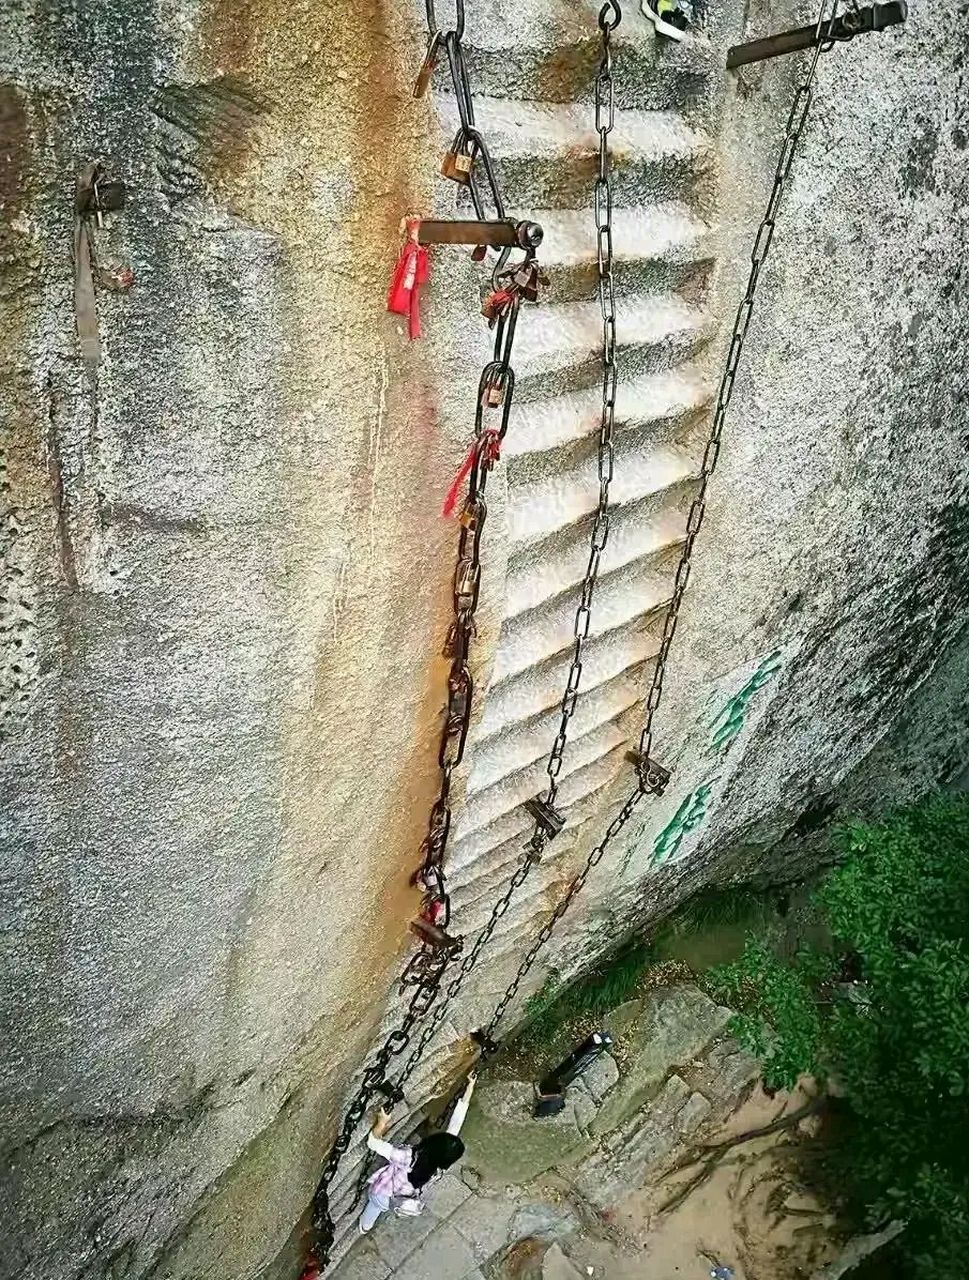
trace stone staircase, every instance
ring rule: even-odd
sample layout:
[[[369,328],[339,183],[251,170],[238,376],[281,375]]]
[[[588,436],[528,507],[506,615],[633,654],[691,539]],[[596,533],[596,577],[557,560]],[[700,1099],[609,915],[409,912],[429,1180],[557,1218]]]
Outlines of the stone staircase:
[[[494,896],[517,864],[531,822],[521,804],[540,790],[571,654],[574,616],[588,555],[589,528],[598,495],[596,455],[601,403],[601,322],[596,293],[596,245],[591,204],[598,140],[590,107],[599,57],[598,4],[585,0],[539,0],[510,16],[499,3],[477,7],[467,38],[479,124],[491,144],[509,204],[545,227],[541,258],[552,281],[540,306],[523,313],[515,346],[516,396],[503,456],[507,479],[507,571],[501,632],[479,722],[470,746],[465,806],[456,819],[449,856],[453,900],[460,931],[471,935],[486,922]],[[635,738],[706,438],[714,377],[707,353],[718,326],[709,301],[715,257],[711,227],[714,205],[715,52],[702,35],[679,46],[655,41],[650,26],[630,4],[614,37],[615,127],[610,139],[614,170],[617,333],[620,366],[610,540],[600,570],[579,702],[571,727],[559,798],[568,822],[497,928],[484,968],[502,970],[501,956],[518,954],[550,909],[550,892],[568,876],[571,851],[587,823],[601,822],[600,803]],[[455,124],[454,105],[441,93],[441,114],[447,130]]]
[[[546,233],[540,257],[552,281],[541,305],[522,314],[515,347],[516,397],[502,459],[507,481],[507,572],[500,639],[467,763],[466,803],[456,816],[448,859],[456,929],[469,938],[487,921],[494,898],[517,864],[532,821],[520,806],[545,785],[545,762],[556,728],[598,489],[595,459],[601,401],[600,336],[592,194],[598,143],[591,103],[599,57],[598,4],[585,0],[534,0],[517,8],[488,0],[470,9],[466,44],[479,126],[488,139],[510,211],[540,221]],[[580,697],[561,778],[560,802],[568,824],[521,890],[496,931],[481,968],[502,970],[501,959],[520,953],[549,909],[548,889],[566,877],[570,852],[584,825],[598,818],[603,793],[624,766],[623,752],[635,737],[702,454],[713,383],[705,352],[717,328],[708,302],[714,261],[710,225],[714,196],[711,75],[713,52],[702,36],[678,46],[657,44],[649,25],[631,4],[613,40],[617,111],[613,135],[618,356],[620,365],[610,540],[601,567]],[[407,1088],[408,1112],[397,1132],[412,1129],[456,1065],[450,1050],[464,1030],[445,1026]],[[338,1175],[331,1201],[338,1217],[348,1211],[363,1154],[362,1133]],[[458,114],[439,69],[436,98],[444,132],[453,136]],[[354,1240],[346,1216],[339,1224],[340,1252]],[[400,1012],[396,993],[388,1011],[388,1028]]]

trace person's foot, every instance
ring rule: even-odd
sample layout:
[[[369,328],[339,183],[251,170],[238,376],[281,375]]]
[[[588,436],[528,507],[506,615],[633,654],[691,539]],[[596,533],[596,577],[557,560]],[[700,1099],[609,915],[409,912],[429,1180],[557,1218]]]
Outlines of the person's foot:
[[[676,41],[682,41],[689,24],[684,14],[678,8],[666,9],[661,15],[659,11],[660,0],[641,0],[641,11],[654,25],[657,34]]]

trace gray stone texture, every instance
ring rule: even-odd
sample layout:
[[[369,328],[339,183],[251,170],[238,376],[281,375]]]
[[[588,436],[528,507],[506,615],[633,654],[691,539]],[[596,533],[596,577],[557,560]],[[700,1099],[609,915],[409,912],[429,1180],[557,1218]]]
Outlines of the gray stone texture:
[[[480,1086],[477,1091],[462,1134],[475,1163],[486,1183],[494,1186],[509,1182],[527,1182],[590,1146],[578,1123],[573,1096],[568,1092],[564,1111],[538,1121],[533,1118],[533,1087],[525,1082],[509,1081]]]
[[[626,1047],[631,1059],[629,1068],[606,1097],[591,1126],[594,1135],[602,1135],[617,1127],[655,1093],[673,1067],[683,1066],[698,1058],[717,1036],[723,1032],[731,1016],[730,1010],[716,1004],[694,986],[684,985],[651,992],[643,1001],[637,1020],[630,1028]]]
[[[594,1101],[598,1104],[602,1102],[605,1096],[619,1080],[619,1070],[615,1059],[610,1053],[603,1053],[583,1074],[581,1079]]]
[[[454,188],[435,180],[449,107],[440,93],[415,104],[409,86],[423,52],[422,5],[385,0],[370,10],[336,4],[53,0],[0,12],[0,228],[4,321],[0,331],[0,731],[3,735],[2,902],[6,948],[0,991],[6,1050],[0,1085],[6,1231],[1,1280],[291,1279],[313,1188],[348,1087],[381,1022],[417,898],[408,885],[434,792],[455,531],[437,512],[461,456],[489,336],[477,317],[481,278],[463,253],[436,253],[424,341],[409,345],[383,304],[402,211],[455,208]],[[969,527],[964,460],[967,224],[964,17],[957,7],[914,7],[905,30],[853,42],[821,60],[816,100],[763,281],[656,726],[656,751],[676,769],[666,797],[641,805],[523,985],[509,1023],[552,969],[567,976],[697,888],[737,872],[780,880],[818,858],[813,838],[838,811],[893,802],[966,773]],[[800,63],[787,59],[725,76],[722,53],[748,23],[744,5],[714,3],[703,38],[667,50],[630,5],[616,39],[620,424],[612,549],[604,563],[579,722],[562,777],[568,825],[506,917],[451,1014],[455,1042],[486,1015],[631,783],[623,749],[638,738],[647,671],[700,458],[707,412]],[[453,792],[452,882],[464,932],[487,919],[492,894],[521,856],[524,799],[542,788],[595,493],[596,343],[591,195],[596,3],[485,0],[469,14],[468,48],[512,208],[543,211],[549,302],[522,318],[516,417],[489,493],[487,549],[475,649],[476,727]],[[71,202],[78,166],[97,157],[130,187],[128,206],[96,234],[100,260],[131,265],[133,289],[97,292],[104,359],[95,376],[79,360],[71,301]],[[711,723],[775,649],[784,660],[719,746]],[[749,15],[758,33],[805,20],[781,1]],[[687,809],[696,820],[679,841],[656,842]],[[432,1072],[415,1107],[441,1092]]]
[[[553,1244],[544,1257],[542,1269],[542,1280],[583,1280],[583,1273],[569,1259],[564,1253],[559,1245]]]
[[[622,1130],[622,1139],[613,1150],[603,1149],[583,1162],[575,1177],[575,1185],[584,1197],[600,1210],[614,1207],[631,1190],[642,1185],[661,1168],[692,1125],[699,1123],[689,1086],[676,1074],[670,1076],[644,1112],[638,1113]]]

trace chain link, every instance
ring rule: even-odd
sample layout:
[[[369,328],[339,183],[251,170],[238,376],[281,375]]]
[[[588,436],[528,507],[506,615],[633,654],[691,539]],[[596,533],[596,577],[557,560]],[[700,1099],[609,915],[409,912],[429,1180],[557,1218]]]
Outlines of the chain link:
[[[602,37],[602,55],[595,83],[595,125],[599,138],[597,175],[594,187],[594,212],[597,254],[598,290],[602,330],[602,399],[598,446],[598,502],[590,534],[590,550],[574,622],[572,655],[561,704],[559,727],[545,768],[549,779],[545,798],[550,806],[556,800],[571,721],[576,709],[583,668],[583,654],[590,631],[593,603],[602,557],[608,542],[610,522],[609,498],[614,466],[614,429],[618,376],[613,231],[613,199],[609,136],[615,124],[615,104],[612,65],[611,33],[622,19],[618,3],[604,5],[599,18]],[[543,841],[541,825],[537,823],[531,846],[539,849]]]
[[[463,941],[441,933],[450,923],[451,907],[444,862],[452,816],[450,798],[453,773],[463,760],[473,709],[474,683],[469,664],[481,578],[481,540],[487,514],[486,487],[508,426],[515,386],[512,355],[522,293],[512,286],[500,314],[495,316],[493,352],[480,376],[476,404],[472,463],[462,512],[453,587],[454,615],[444,649],[451,659],[445,720],[439,747],[440,789],[430,812],[421,865],[413,880],[424,890],[423,915],[446,945],[436,946],[425,940],[408,962],[401,977],[402,989],[412,989],[404,1016],[372,1058],[345,1113],[338,1135],[326,1159],[313,1200],[314,1252],[321,1269],[328,1264],[335,1232],[329,1202],[329,1186],[375,1093],[388,1087],[386,1077],[390,1062],[409,1047],[415,1027],[428,1017],[438,998],[444,973],[463,949]],[[475,126],[471,89],[461,43],[465,20],[464,0],[456,0],[456,27],[444,36],[461,122],[476,158],[481,159],[497,217],[504,218],[504,206],[487,145]],[[445,1014],[449,1003],[496,926],[499,915],[464,956],[446,999],[426,1027],[404,1070],[406,1080]],[[504,281],[510,250],[503,250],[491,276],[495,286]],[[432,0],[426,0],[432,46],[441,43]],[[484,216],[483,205],[472,176],[468,182],[479,218]],[[533,266],[534,251],[526,250],[523,267]],[[519,882],[512,880],[504,910]]]
[[[705,516],[708,487],[719,457],[723,430],[745,341],[751,322],[756,291],[764,264],[768,256],[776,226],[776,219],[796,151],[811,105],[815,75],[822,48],[819,43],[815,48],[805,77],[796,90],[787,123],[768,203],[756,233],[750,257],[751,264],[745,292],[737,310],[716,402],[711,431],[701,463],[699,484],[689,510],[685,539],[675,575],[672,596],[664,621],[661,640],[646,701],[645,721],[640,735],[639,752],[643,760],[652,758],[655,714],[661,702],[670,652],[679,621],[681,607],[692,570],[693,549]],[[817,30],[821,31],[829,0],[822,0]],[[830,22],[834,21],[837,11],[835,0]]]

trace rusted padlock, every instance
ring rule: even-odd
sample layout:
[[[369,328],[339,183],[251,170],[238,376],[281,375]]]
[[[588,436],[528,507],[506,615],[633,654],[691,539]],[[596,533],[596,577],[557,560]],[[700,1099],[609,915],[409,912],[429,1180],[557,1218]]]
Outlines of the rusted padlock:
[[[484,498],[468,499],[459,517],[459,523],[470,532],[475,532],[484,513]]]
[[[444,177],[464,185],[468,185],[473,165],[473,156],[468,152],[464,150],[465,142],[462,132],[459,131],[444,158],[441,168],[441,172]]]
[[[480,564],[475,564],[471,557],[463,557],[458,563],[455,573],[454,586],[454,594],[460,603],[460,607],[464,608],[469,607],[463,602],[474,600],[477,593],[480,576]]]

